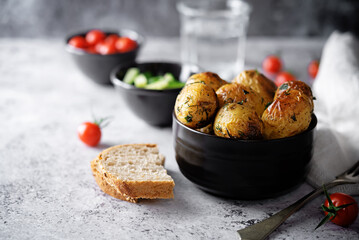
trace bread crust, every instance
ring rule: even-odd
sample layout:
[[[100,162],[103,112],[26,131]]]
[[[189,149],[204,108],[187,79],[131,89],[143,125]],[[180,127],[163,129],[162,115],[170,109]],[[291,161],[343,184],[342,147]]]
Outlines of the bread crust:
[[[107,178],[106,176],[99,171],[98,171],[97,167],[99,159],[97,158],[92,161],[91,162],[91,168],[96,182],[102,191],[111,196],[118,199],[128,201],[133,203],[137,203],[138,201],[138,199],[132,198],[128,196],[123,195],[120,191],[118,191],[115,187],[108,183]]]
[[[160,198],[165,199],[169,199],[174,197],[173,192],[174,185],[175,185],[173,180],[163,181],[128,181],[120,179],[107,172],[101,164],[102,156],[108,153],[114,149],[128,146],[138,148],[144,147],[151,148],[157,148],[157,144],[127,144],[125,145],[120,145],[108,148],[101,152],[96,159],[91,162],[91,168],[96,181],[99,186],[104,192],[113,197],[123,200],[135,203],[141,198],[151,199]],[[161,161],[161,165],[163,165],[165,160],[164,156],[158,153]]]

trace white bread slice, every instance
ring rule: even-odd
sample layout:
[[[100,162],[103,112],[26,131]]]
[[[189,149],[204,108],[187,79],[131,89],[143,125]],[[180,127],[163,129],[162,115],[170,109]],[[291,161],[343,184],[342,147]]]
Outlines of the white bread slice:
[[[98,157],[91,162],[91,167],[96,181],[102,190],[106,193],[116,198],[132,202],[136,202],[141,198],[151,199],[158,198],[173,198],[174,181],[167,173],[163,166],[165,158],[158,151],[157,145],[153,144],[129,144],[111,147],[100,153]]]

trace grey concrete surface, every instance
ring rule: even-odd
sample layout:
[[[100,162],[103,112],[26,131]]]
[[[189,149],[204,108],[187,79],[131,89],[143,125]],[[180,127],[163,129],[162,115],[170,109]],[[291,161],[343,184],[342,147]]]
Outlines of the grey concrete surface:
[[[0,37],[62,37],[66,34],[92,28],[129,28],[139,31],[148,37],[171,37],[179,35],[179,18],[175,5],[177,0],[60,0],[0,0]],[[327,36],[334,30],[336,23],[340,23],[342,19],[332,14],[339,13],[349,18],[347,25],[355,22],[357,11],[351,6],[356,1],[350,0],[314,0],[303,0],[299,1],[289,0],[247,0],[253,7],[249,29],[249,35],[258,36]]]
[[[197,188],[181,174],[175,160],[170,128],[160,129],[149,126],[134,116],[122,101],[112,87],[105,87],[94,84],[80,73],[64,50],[63,41],[57,40],[0,39],[0,239],[188,239],[238,239],[236,231],[261,220],[284,208],[312,190],[310,186],[304,183],[290,193],[277,198],[258,201],[230,200],[210,195]],[[118,144],[147,142],[159,144],[160,150],[166,157],[166,167],[175,181],[175,198],[171,200],[161,200],[141,201],[138,205],[115,199],[103,193],[96,184],[90,170],[90,161],[104,148]],[[359,221],[348,228],[342,228],[330,223],[314,232],[314,228],[323,216],[319,207],[325,197],[320,197],[311,202],[299,212],[290,218],[269,238],[272,239],[359,239]],[[304,79],[306,62],[314,54],[320,54],[323,40],[257,39],[250,38],[247,47],[247,66],[258,67],[263,57],[269,53],[280,49],[288,65]],[[103,130],[103,139],[97,148],[88,148],[77,139],[76,128],[81,122],[91,120],[91,107],[97,116],[114,116],[113,122]],[[139,57],[143,60],[179,60],[179,40],[175,39],[149,39]]]

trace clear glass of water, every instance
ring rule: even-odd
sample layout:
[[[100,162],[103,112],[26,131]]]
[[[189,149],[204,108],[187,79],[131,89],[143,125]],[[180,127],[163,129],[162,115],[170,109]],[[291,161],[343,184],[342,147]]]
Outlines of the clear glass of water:
[[[246,34],[251,9],[248,3],[239,0],[180,0],[177,5],[181,20],[181,57],[183,62],[195,63],[207,71],[215,72],[221,77],[226,80],[230,80],[242,71],[244,67]]]

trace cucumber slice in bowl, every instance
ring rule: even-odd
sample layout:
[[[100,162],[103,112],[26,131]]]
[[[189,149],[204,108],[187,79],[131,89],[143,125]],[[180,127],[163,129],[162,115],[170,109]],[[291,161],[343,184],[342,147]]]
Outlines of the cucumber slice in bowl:
[[[147,79],[145,75],[143,74],[139,74],[134,80],[134,85],[139,88],[144,88],[147,84]]]
[[[123,82],[127,83],[128,84],[133,84],[135,80],[136,77],[140,74],[140,70],[137,68],[132,68],[128,69],[124,77]]]
[[[163,78],[161,78],[161,79],[157,81],[147,85],[146,87],[145,85],[145,89],[158,90],[163,90],[167,88],[169,84],[169,79]]]
[[[183,88],[185,85],[185,83],[177,81],[172,81],[174,82],[169,82],[169,83],[166,89],[172,89]]]

